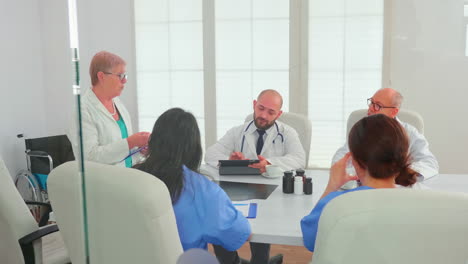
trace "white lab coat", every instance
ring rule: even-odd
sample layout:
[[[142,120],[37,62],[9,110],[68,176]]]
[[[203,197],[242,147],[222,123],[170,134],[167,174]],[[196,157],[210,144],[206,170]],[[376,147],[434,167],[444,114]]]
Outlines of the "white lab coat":
[[[271,164],[280,166],[284,170],[291,170],[305,167],[305,152],[296,131],[291,127],[281,122],[276,121],[276,125],[274,125],[267,130],[264,136],[264,145],[260,155],[264,156]],[[251,121],[231,129],[216,143],[207,149],[205,157],[206,163],[212,166],[217,166],[219,160],[227,160],[232,152],[242,152],[247,159],[258,159],[256,152],[256,145],[258,138],[257,128],[252,120]]]
[[[411,125],[401,121],[397,118],[395,119],[399,121],[402,126],[406,131],[408,135],[409,141],[409,152],[411,159],[411,163],[410,168],[419,173],[421,177],[417,180],[424,180],[434,176],[439,173],[439,166],[437,161],[434,155],[430,152],[428,143],[424,136],[420,133],[419,133],[417,129]],[[339,160],[349,151],[348,143],[346,142],[344,146],[337,150],[332,160],[332,164],[336,163]]]
[[[82,131],[84,154],[84,160],[93,161],[106,164],[111,164],[125,167],[124,159],[129,153],[129,148],[127,140],[122,138],[121,132],[117,123],[112,116],[96,96],[91,88],[85,91],[81,98],[81,113]],[[118,97],[113,100],[127,128],[128,136],[133,134],[132,126],[130,116],[127,110]],[[70,136],[76,158],[78,146],[76,137]],[[135,154],[132,157],[135,162]]]

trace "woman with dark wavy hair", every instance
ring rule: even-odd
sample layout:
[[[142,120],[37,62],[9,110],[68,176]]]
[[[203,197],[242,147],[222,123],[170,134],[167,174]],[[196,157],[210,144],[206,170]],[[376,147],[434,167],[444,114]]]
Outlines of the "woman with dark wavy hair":
[[[231,201],[223,190],[204,176],[198,173],[202,157],[202,152],[199,129],[195,117],[190,113],[178,108],[172,108],[163,113],[157,120],[154,126],[152,136],[149,141],[147,159],[141,164],[134,167],[153,175],[165,183],[171,196],[180,238],[184,251],[193,248],[200,248],[207,249],[207,243],[219,245],[230,251],[237,250],[246,242],[251,232],[250,225],[244,216],[233,206]]]
[[[412,186],[416,181],[417,173],[409,168],[410,163],[408,152],[408,146],[409,142],[406,133],[397,120],[381,114],[377,114],[363,118],[354,125],[351,130],[348,137],[348,141],[350,152],[332,166],[328,184],[321,198],[310,214],[304,217],[301,221],[301,226],[305,247],[313,252],[318,228],[318,223],[323,209],[332,199],[343,194],[354,191],[382,188],[395,188],[399,185],[406,186]],[[340,187],[348,181],[360,179],[362,186],[346,191],[339,191]],[[357,176],[352,176],[346,173],[346,163],[350,158],[356,171]]]

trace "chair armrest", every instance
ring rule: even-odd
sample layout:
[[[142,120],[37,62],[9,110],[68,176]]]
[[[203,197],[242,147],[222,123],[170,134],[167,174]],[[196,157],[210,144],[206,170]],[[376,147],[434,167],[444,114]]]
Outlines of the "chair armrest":
[[[19,239],[19,242],[21,246],[30,244],[34,241],[47,235],[56,232],[60,230],[56,224],[52,224],[50,225],[49,225],[41,227],[37,230]]]
[[[46,152],[42,151],[38,151],[34,150],[35,151],[28,151],[25,153],[29,156],[38,157],[49,157],[49,154]]]
[[[56,232],[59,230],[57,225],[56,224],[52,224],[42,227],[41,227],[37,230],[23,237],[18,240],[22,251],[25,262],[25,264],[34,264],[35,262],[35,255],[36,257],[35,250],[34,241],[35,241],[45,236],[54,232]]]
[[[25,200],[25,203],[29,205],[39,205],[47,207],[50,210],[48,211],[52,211],[52,208],[50,203],[41,202],[35,201]]]

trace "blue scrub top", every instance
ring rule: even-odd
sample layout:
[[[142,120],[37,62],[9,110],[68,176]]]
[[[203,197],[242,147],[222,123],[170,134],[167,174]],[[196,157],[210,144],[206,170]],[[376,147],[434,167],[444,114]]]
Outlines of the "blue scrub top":
[[[362,190],[375,189],[367,186],[361,186],[350,190],[342,191],[337,191],[329,193],[328,195],[324,197],[318,202],[309,215],[305,216],[301,221],[301,227],[303,238],[304,244],[307,249],[313,252],[315,248],[315,242],[317,234],[318,228],[318,224],[323,210],[328,203],[333,199],[337,197],[346,193],[356,191]]]
[[[219,245],[230,251],[238,250],[246,241],[251,233],[251,228],[247,219],[232,204],[232,202],[224,191],[216,184],[212,182],[202,175],[192,171],[183,165],[184,183],[184,187],[179,199],[173,206],[180,238],[184,251],[193,248],[200,248],[207,249],[207,243]]]
[[[120,129],[121,133],[122,139],[124,139],[128,138],[128,133],[126,125],[123,119],[120,114],[120,112],[118,112],[119,117],[120,118],[116,121]],[[132,166],[132,157],[130,156],[125,159],[125,164],[127,168],[131,168]]]

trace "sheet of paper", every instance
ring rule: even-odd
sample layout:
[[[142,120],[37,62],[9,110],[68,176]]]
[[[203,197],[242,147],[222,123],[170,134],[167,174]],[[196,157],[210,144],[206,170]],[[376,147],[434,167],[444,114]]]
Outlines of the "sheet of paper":
[[[244,216],[245,217],[247,217],[248,216],[250,203],[242,202],[238,202],[240,203],[233,202],[234,207],[241,212]]]

